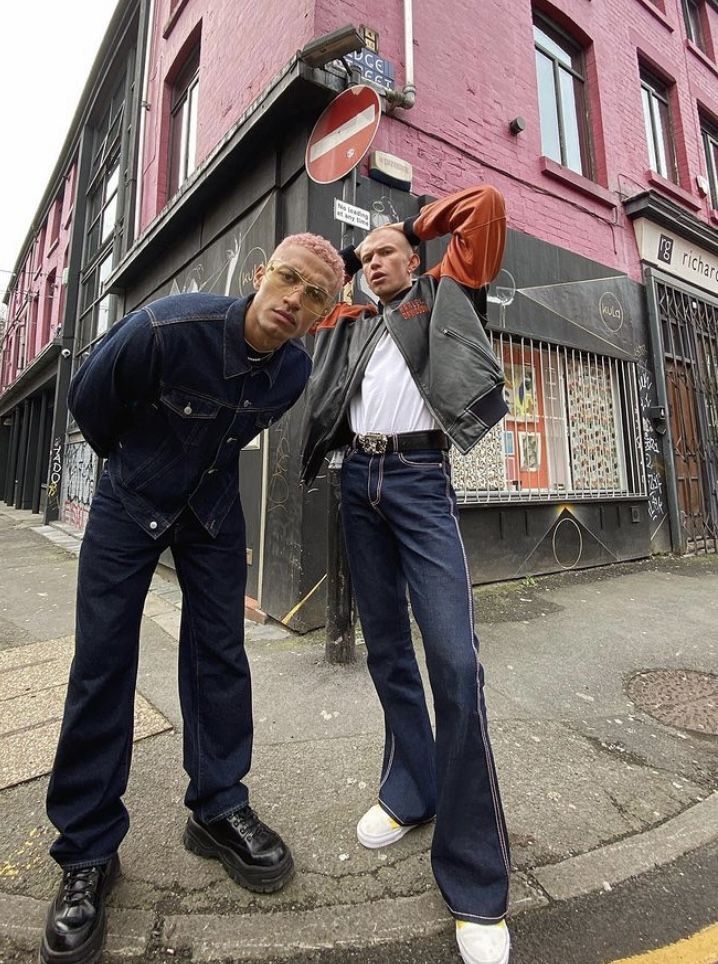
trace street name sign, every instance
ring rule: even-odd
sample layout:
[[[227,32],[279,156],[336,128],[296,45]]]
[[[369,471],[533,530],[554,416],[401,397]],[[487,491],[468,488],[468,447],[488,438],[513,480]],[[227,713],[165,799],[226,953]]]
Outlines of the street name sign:
[[[394,86],[395,76],[395,70],[392,63],[380,57],[377,53],[363,47],[360,51],[351,52],[344,57],[359,68],[363,80],[376,85],[384,89],[390,89]]]

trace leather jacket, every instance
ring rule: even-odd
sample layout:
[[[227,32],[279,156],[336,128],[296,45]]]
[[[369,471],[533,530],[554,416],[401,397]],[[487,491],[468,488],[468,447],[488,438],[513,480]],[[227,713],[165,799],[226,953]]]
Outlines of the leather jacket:
[[[379,307],[340,304],[317,326],[312,374],[307,387],[302,481],[309,483],[316,477],[326,454],[348,442],[348,404],[359,385],[381,332],[388,330],[400,351],[423,398],[435,419],[461,453],[466,455],[508,411],[503,395],[504,375],[474,306],[474,293],[488,284],[499,270],[505,239],[505,215],[502,195],[492,187],[484,186],[463,191],[424,207],[418,217],[404,222],[404,232],[413,244],[449,233],[453,234],[447,251],[439,264],[418,279],[394,301]],[[348,271],[357,270],[360,264],[351,250],[345,255]]]

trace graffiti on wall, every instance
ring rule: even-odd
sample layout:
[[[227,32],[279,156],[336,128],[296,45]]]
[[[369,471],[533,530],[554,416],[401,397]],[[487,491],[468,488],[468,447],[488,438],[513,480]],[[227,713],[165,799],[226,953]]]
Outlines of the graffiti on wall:
[[[65,487],[62,512],[63,521],[79,529],[84,529],[94,493],[97,470],[97,457],[88,444],[84,442],[68,444],[65,454]]]
[[[265,220],[260,221],[269,203],[268,198],[257,211],[240,223],[236,230],[210,247],[184,272],[173,279],[169,294],[192,292],[215,292],[234,297],[242,297],[252,293],[256,268],[267,262],[267,252],[264,246],[252,243],[259,230],[266,230]]]
[[[60,490],[60,483],[62,478],[63,446],[63,440],[61,436],[56,436],[52,444],[50,459],[50,465],[48,478],[47,499],[47,505],[49,510],[53,510],[59,508]]]
[[[656,393],[652,375],[647,365],[647,350],[643,344],[636,347],[636,355],[638,371],[638,385],[643,434],[643,447],[648,499],[648,511],[652,522],[663,521],[666,515],[666,504],[664,486],[664,463],[659,439],[652,421],[648,416],[648,409],[655,404]],[[657,526],[652,535],[652,539],[658,530]]]

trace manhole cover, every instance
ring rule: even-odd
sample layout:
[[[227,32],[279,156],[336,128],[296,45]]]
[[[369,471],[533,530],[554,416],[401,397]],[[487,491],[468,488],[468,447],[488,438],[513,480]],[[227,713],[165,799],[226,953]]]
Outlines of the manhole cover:
[[[639,708],[662,723],[706,734],[718,735],[718,675],[687,670],[660,669],[637,673],[628,682],[627,695]]]

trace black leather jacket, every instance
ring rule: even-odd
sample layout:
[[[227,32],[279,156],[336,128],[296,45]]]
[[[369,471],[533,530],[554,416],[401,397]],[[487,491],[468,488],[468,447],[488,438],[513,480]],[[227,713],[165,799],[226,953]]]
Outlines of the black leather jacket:
[[[505,234],[505,217],[500,193],[483,185],[427,206],[418,217],[405,223],[404,230],[410,240],[434,237],[451,230],[453,237],[446,255],[435,269],[423,275],[396,301],[382,307],[380,314],[373,307],[340,305],[317,327],[312,372],[307,388],[302,481],[310,483],[318,473],[325,455],[347,442],[347,410],[381,332],[387,328],[402,354],[428,409],[462,454],[467,454],[508,411],[503,395],[503,372],[473,305],[473,291],[487,284],[499,269]]]

